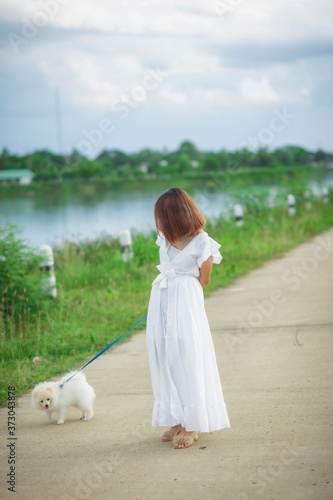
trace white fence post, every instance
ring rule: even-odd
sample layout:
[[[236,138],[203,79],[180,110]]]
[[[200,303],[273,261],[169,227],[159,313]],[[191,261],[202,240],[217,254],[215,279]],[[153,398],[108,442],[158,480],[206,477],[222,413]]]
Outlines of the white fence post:
[[[242,226],[244,224],[243,217],[243,208],[240,204],[236,204],[234,207],[234,216],[236,221],[236,225],[238,226]]]
[[[310,197],[310,193],[309,191],[305,191],[304,196],[304,197],[306,201],[306,207],[309,211],[312,207],[312,203]]]
[[[274,207],[274,200],[271,196],[269,197],[268,197],[266,206],[267,206],[268,209],[273,209]]]
[[[50,246],[45,244],[39,248],[39,253],[43,258],[40,264],[40,269],[43,274],[44,272],[46,276],[42,278],[41,283],[42,288],[45,293],[46,294],[54,298],[58,297],[57,296],[56,281],[54,269],[54,262],[53,251]]]
[[[322,190],[322,194],[324,203],[328,203],[329,195],[328,187],[326,186],[324,186]]]
[[[119,240],[121,247],[123,261],[126,262],[131,259],[133,258],[132,240],[130,231],[128,230],[123,230],[119,235]]]
[[[296,203],[294,195],[290,194],[288,194],[288,212],[290,216],[294,216],[296,212],[296,208],[295,207]]]

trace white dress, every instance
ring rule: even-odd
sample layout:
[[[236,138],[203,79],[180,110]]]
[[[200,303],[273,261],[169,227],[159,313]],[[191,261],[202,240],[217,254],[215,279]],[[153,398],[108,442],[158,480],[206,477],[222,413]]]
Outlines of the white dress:
[[[146,337],[154,398],[154,404],[152,422],[152,426],[173,426],[180,423],[188,431],[210,432],[230,426],[222,391],[211,334],[204,306],[203,290],[197,278],[202,264],[212,255],[215,264],[221,263],[222,258],[219,251],[220,245],[202,231],[181,251],[173,247],[162,237],[158,236],[156,243],[160,246],[160,263],[157,267],[160,273],[153,283],[148,310]]]

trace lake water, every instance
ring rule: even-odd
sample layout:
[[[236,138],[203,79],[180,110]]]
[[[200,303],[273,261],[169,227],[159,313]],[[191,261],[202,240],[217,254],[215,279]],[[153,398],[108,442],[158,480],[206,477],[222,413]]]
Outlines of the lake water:
[[[22,227],[20,237],[25,238],[30,245],[35,247],[47,243],[52,245],[56,244],[61,245],[65,240],[78,241],[89,239],[96,239],[102,235],[110,235],[116,237],[119,232],[124,229],[129,229],[133,232],[142,232],[146,233],[154,229],[153,208],[156,200],[163,190],[145,192],[133,192],[127,193],[122,191],[97,193],[93,195],[72,195],[69,199],[66,195],[40,196],[27,196],[0,200],[0,224],[9,221]],[[245,194],[253,194],[264,189],[269,190],[271,198],[287,193],[287,189],[273,185],[269,186],[252,186],[225,191],[213,189],[212,193],[207,187],[195,188],[189,191],[202,211],[209,220],[220,216],[229,217],[235,204],[239,202]],[[322,185],[333,185],[333,172],[326,175],[322,183],[310,182],[308,187],[318,196],[321,191]]]

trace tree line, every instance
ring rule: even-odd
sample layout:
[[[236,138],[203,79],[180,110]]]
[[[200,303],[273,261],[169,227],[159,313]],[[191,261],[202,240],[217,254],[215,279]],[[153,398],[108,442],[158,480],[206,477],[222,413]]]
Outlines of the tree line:
[[[182,142],[177,150],[171,152],[146,149],[131,154],[115,149],[105,149],[94,159],[89,159],[74,149],[70,155],[59,155],[46,150],[39,151],[23,156],[11,155],[7,149],[3,149],[0,159],[0,170],[15,169],[29,169],[35,174],[34,181],[46,182],[51,181],[60,181],[68,179],[95,179],[112,178],[123,179],[153,177],[168,175],[176,175],[193,176],[223,171],[223,170],[260,168],[264,167],[277,168],[284,166],[294,167],[333,164],[333,154],[319,150],[312,152],[297,146],[286,146],[270,151],[265,148],[259,148],[256,152],[246,149],[230,152],[223,150],[216,152],[207,152],[201,151],[191,142],[187,140]]]

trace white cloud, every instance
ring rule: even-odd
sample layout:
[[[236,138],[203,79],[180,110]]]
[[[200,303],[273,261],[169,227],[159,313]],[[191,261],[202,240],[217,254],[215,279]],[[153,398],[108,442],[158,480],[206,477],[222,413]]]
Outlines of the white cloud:
[[[241,86],[242,95],[245,100],[257,102],[268,102],[277,101],[279,98],[277,94],[271,86],[268,81],[266,77],[262,77],[260,81],[256,81],[250,77],[246,77],[242,83]]]
[[[301,88],[300,93],[305,96],[309,96],[310,94],[310,93],[309,89],[305,88]]]
[[[198,88],[193,89],[193,96],[198,106],[198,100],[202,101],[206,106],[211,105],[221,107],[226,107],[230,105],[234,100],[237,95],[237,93],[231,89],[220,89]]]
[[[173,103],[173,104],[180,105],[184,104],[187,102],[187,98],[185,94],[181,92],[174,92],[167,90],[162,90],[161,93],[161,97]]]

